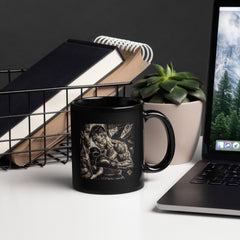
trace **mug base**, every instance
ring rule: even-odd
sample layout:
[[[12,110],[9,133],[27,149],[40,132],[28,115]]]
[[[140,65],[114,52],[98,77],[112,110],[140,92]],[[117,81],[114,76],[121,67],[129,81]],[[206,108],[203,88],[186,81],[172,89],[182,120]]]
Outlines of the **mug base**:
[[[131,188],[131,189],[129,188],[113,190],[114,189],[109,190],[105,190],[101,189],[102,190],[96,189],[91,189],[81,188],[74,186],[73,187],[74,190],[81,192],[90,194],[107,195],[112,195],[128,193],[134,192],[139,190],[143,188],[144,184],[143,184],[139,185],[139,186],[135,188]]]

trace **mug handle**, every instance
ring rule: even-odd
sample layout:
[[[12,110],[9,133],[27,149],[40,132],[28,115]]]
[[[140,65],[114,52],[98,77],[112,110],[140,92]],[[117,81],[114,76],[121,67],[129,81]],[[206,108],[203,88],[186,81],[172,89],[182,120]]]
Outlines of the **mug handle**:
[[[152,110],[148,110],[143,112],[143,115],[145,122],[149,119],[155,117],[162,121],[164,125],[167,134],[168,144],[167,151],[162,161],[159,163],[155,165],[149,165],[149,164],[145,162],[143,167],[143,171],[146,172],[158,172],[166,168],[170,163],[174,155],[175,149],[175,138],[173,129],[171,124],[165,115],[157,111]]]

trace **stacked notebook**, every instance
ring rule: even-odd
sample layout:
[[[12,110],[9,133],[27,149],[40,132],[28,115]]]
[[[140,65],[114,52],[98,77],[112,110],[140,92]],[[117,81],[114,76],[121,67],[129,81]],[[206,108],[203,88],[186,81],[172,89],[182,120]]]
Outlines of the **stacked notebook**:
[[[96,88],[89,88],[89,85],[108,84],[119,84],[124,82],[129,83],[138,75],[149,66],[153,56],[151,48],[145,44],[114,38],[103,36],[99,36],[94,42],[90,42],[75,40],[68,40],[51,52],[28,70],[5,87],[0,91],[11,94],[0,94],[0,152],[1,156],[8,156],[17,166],[24,166],[32,162],[65,139],[70,128],[70,121],[69,104],[75,99],[79,97],[90,97],[96,95]],[[116,87],[97,87],[97,96],[106,96],[116,94]]]

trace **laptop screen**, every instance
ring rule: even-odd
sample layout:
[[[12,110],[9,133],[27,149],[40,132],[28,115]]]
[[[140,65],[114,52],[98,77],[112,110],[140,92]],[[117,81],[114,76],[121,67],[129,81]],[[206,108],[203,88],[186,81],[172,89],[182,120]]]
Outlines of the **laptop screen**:
[[[213,91],[210,133],[210,151],[223,151],[240,152],[240,7],[220,7],[219,10],[218,25],[217,38],[216,51],[215,66]]]

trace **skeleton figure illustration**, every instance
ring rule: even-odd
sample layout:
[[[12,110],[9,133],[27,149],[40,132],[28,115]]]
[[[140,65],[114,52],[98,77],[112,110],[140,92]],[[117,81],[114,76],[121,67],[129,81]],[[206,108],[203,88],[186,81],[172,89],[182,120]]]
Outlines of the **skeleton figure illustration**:
[[[86,124],[80,133],[81,137],[80,142],[82,166],[81,170],[83,178],[95,179],[108,180],[112,180],[123,179],[128,176],[132,175],[133,163],[132,159],[133,147],[133,143],[131,140],[131,132],[133,124],[120,125]]]

